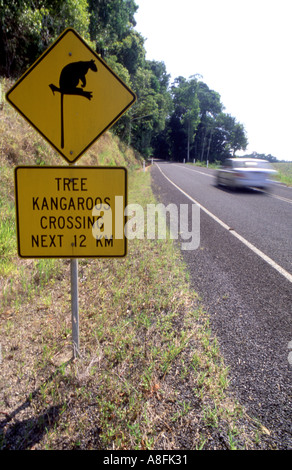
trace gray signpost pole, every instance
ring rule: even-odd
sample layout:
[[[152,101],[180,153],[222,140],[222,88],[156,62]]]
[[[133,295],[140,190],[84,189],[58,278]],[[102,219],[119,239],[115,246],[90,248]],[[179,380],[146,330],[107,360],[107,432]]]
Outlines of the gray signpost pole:
[[[73,356],[73,360],[79,356],[79,348],[80,344],[79,337],[79,312],[78,289],[78,259],[72,257],[70,269],[71,273],[71,303],[72,325],[72,336]],[[76,164],[74,163],[69,166],[75,166]]]
[[[71,259],[71,300],[72,322],[72,332],[73,354],[73,358],[77,358],[79,355],[79,315],[78,292],[78,259]]]

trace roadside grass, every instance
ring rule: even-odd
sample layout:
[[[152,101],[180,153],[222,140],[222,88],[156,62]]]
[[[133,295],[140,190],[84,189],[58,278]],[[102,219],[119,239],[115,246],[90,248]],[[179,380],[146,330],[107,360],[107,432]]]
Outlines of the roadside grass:
[[[229,372],[223,361],[218,343],[210,328],[208,314],[203,310],[200,300],[190,287],[187,272],[178,247],[172,240],[128,240],[128,256],[122,259],[79,259],[80,357],[72,361],[70,286],[70,260],[50,259],[27,260],[18,258],[16,244],[13,171],[17,164],[60,165],[60,158],[6,104],[0,115],[0,159],[1,173],[0,200],[1,217],[0,230],[0,327],[1,331],[0,350],[1,373],[0,394],[0,449],[101,449],[105,450],[148,449],[261,449],[261,437],[267,430],[250,418],[232,395],[229,385]],[[111,164],[110,156],[115,155],[115,164],[129,167],[129,202],[143,205],[156,203],[150,185],[151,172],[135,171],[140,164],[135,154],[108,133],[81,160],[84,165]]]
[[[275,177],[276,180],[288,186],[292,186],[292,162],[283,162],[279,163],[274,163],[273,165],[278,172],[278,173]]]
[[[207,166],[207,165],[206,161],[196,161],[195,163],[193,162],[188,162],[187,164],[194,166],[202,167],[206,168]],[[209,161],[208,166],[208,168],[214,169],[218,169],[220,166],[220,162],[216,161],[211,163]]]

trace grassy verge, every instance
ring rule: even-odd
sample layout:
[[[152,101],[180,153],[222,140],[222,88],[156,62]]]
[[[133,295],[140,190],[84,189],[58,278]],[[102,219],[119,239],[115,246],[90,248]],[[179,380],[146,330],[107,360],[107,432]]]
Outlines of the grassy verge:
[[[207,164],[206,161],[196,161],[195,163],[191,162],[186,163],[193,166],[195,166],[207,168]],[[208,168],[214,169],[218,169],[220,166],[220,162],[214,162],[212,163],[208,163]]]
[[[283,163],[285,162],[281,163],[277,163],[273,164],[273,165],[278,172],[278,173],[275,178],[278,181],[288,186],[292,186],[292,162]]]

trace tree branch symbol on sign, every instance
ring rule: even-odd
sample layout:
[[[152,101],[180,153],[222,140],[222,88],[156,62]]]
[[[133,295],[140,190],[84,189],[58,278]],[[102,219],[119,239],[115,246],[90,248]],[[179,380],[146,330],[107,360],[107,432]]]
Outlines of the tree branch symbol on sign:
[[[59,92],[61,96],[61,148],[64,149],[64,95],[79,95],[91,100],[92,96],[92,92],[83,90],[86,85],[86,75],[90,69],[95,72],[98,70],[94,60],[93,59],[89,61],[84,61],[74,62],[70,63],[63,67],[60,75],[59,82],[59,88],[53,84],[49,85],[53,93]],[[81,87],[77,86],[81,80]]]

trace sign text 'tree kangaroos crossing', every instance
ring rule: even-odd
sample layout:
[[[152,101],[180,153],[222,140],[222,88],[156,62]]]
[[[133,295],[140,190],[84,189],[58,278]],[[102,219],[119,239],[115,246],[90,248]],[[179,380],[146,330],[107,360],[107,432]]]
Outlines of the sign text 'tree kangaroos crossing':
[[[16,167],[15,174],[16,211],[17,226],[18,255],[25,258],[47,258],[122,257],[126,255],[127,241],[124,231],[126,221],[125,210],[127,203],[127,169],[119,167],[97,167],[62,166],[58,167]]]
[[[135,101],[137,97],[129,88],[110,68],[86,43],[75,30],[68,28],[59,37],[24,74],[7,93],[6,98],[14,107],[69,163],[74,163],[106,130],[110,128]]]

